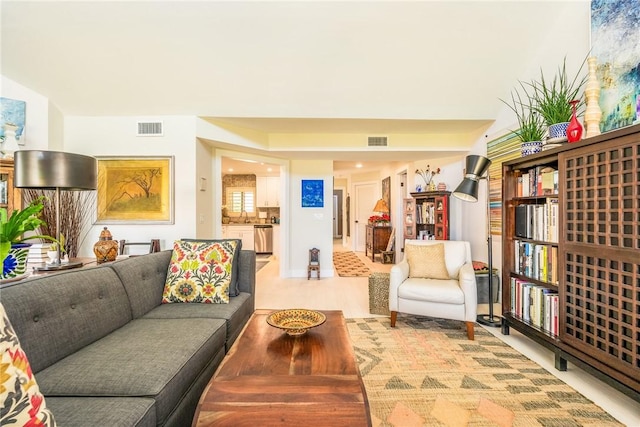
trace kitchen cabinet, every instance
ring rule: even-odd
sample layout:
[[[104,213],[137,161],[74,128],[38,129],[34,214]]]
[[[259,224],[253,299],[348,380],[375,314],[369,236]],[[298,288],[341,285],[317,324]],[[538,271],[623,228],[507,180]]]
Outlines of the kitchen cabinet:
[[[249,250],[254,250],[255,241],[254,238],[254,229],[253,225],[228,225],[223,227],[223,238],[231,238],[240,239],[242,242],[242,249]]]
[[[258,176],[256,179],[256,198],[257,202],[256,206],[261,207],[279,207],[280,193],[280,177],[264,176]]]

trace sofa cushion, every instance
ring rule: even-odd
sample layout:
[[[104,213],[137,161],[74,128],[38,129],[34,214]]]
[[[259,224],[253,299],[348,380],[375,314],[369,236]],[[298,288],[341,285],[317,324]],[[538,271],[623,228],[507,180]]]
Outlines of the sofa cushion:
[[[161,301],[167,274],[167,270],[172,254],[172,250],[166,250],[160,252],[121,260],[110,264],[110,266],[116,273],[122,282],[128,296],[133,318],[139,318],[160,304]]]
[[[238,287],[239,277],[239,263],[238,261],[240,252],[242,248],[242,239],[181,239],[184,241],[195,241],[211,243],[228,241],[230,240],[236,242],[236,248],[234,252],[234,259],[232,264],[232,268],[231,281],[229,288],[229,296],[234,297],[238,295],[240,291]]]
[[[171,261],[168,268],[167,277],[163,294],[162,303],[229,303],[229,288],[231,281],[232,266],[236,245],[236,241],[228,240],[229,241],[211,243],[197,242],[175,241]]]
[[[161,304],[146,314],[143,318],[156,319],[201,318],[205,318],[222,319],[226,320],[226,349],[229,349],[254,311],[253,295],[243,292],[237,296],[230,298],[229,304]]]
[[[125,289],[112,268],[100,266],[33,278],[2,289],[1,296],[4,306],[17,334],[20,338],[25,352],[29,357],[32,368],[35,373],[72,354],[124,325],[132,319],[130,306]]]
[[[22,349],[19,340],[14,331],[3,307],[0,302],[0,396],[3,396],[0,400],[0,425],[5,426],[11,425],[18,426],[56,426],[53,415],[47,407],[44,397],[40,391],[26,355]]]
[[[155,401],[151,398],[89,397],[47,397],[48,405],[55,414],[58,425],[62,427],[113,426],[156,427],[156,420]]]
[[[134,320],[100,340],[89,345],[39,373],[42,392],[47,396],[136,397],[153,397],[156,402],[156,423],[162,425],[175,407],[187,393],[191,385],[214,359],[223,357],[226,331],[224,319],[145,319]]]
[[[409,268],[409,277],[427,278],[434,279],[449,279],[449,274],[445,262],[444,244],[422,245],[417,245],[405,244],[405,251]]]

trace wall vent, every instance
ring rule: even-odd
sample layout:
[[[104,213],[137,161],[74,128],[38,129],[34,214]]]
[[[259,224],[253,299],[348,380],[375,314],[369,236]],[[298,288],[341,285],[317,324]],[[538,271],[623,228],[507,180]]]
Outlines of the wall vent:
[[[137,136],[163,136],[163,122],[137,122]]]
[[[386,147],[387,145],[387,139],[389,139],[385,136],[371,136],[369,137],[368,138],[368,146],[371,147]]]

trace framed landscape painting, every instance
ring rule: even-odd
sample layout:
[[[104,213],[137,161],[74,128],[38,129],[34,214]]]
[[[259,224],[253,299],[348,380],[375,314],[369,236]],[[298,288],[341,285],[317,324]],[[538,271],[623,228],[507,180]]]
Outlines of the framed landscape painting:
[[[165,157],[98,157],[97,219],[96,223],[147,223],[170,224],[174,223],[173,212],[173,156]]]

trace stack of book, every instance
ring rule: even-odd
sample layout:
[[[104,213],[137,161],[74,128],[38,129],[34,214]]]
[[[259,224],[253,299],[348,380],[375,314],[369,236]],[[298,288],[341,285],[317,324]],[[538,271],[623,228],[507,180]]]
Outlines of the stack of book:
[[[49,251],[50,243],[37,243],[30,246],[27,261],[29,263],[37,264],[41,264],[45,263],[49,261],[47,254],[48,249]]]
[[[513,310],[513,315],[529,323],[550,333],[556,337],[559,332],[559,319],[558,314],[559,296],[556,291],[533,283],[514,278],[511,278],[511,306]]]

